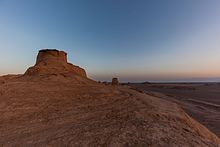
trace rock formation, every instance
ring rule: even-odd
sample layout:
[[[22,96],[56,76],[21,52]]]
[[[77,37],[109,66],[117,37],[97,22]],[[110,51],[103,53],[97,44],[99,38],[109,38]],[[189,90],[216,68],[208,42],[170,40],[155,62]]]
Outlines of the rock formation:
[[[206,128],[187,115],[178,105],[151,95],[139,92],[128,86],[106,86],[93,81],[87,78],[84,70],[74,65],[67,63],[66,53],[58,50],[41,50],[38,55],[36,64],[27,70],[24,76],[12,76],[0,77],[5,83],[0,85],[0,110],[1,114],[0,121],[0,146],[14,147],[15,146],[68,146],[75,147],[106,146],[110,147],[129,146],[183,146],[216,147],[220,146],[220,139]],[[117,77],[112,83],[118,83]],[[67,75],[67,78],[61,75]]]
[[[67,62],[67,53],[63,52],[65,51],[61,51],[54,49],[43,49],[41,50],[40,50],[37,57],[36,64],[32,67],[31,67],[26,71],[24,75],[27,76],[45,75],[49,75],[53,74],[60,75],[60,74],[65,75],[74,74],[83,77],[87,77],[85,70],[81,68],[80,67]]]
[[[119,85],[119,83],[118,78],[113,78],[112,81],[112,85]]]

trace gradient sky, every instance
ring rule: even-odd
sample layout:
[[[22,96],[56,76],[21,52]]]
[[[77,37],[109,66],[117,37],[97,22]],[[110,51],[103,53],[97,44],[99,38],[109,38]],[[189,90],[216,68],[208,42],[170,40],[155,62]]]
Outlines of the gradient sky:
[[[109,80],[114,76],[119,77],[121,81],[200,81],[204,80],[209,81],[213,81],[220,80],[220,48],[220,0],[113,0],[0,0],[0,75],[15,73],[23,73],[30,66],[34,64],[38,50],[42,48],[55,48],[63,50],[67,52],[69,61],[86,69],[89,77],[98,80]]]

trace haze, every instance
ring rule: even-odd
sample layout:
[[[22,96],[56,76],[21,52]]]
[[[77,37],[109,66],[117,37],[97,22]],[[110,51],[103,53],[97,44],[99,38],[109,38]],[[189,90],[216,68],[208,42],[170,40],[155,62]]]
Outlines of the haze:
[[[88,0],[61,1],[49,0],[23,0],[19,1],[13,0],[0,0],[0,75],[15,73],[22,73],[31,65],[35,63],[34,59],[37,53],[40,48],[55,48],[63,50],[69,53],[69,61],[85,68],[90,78],[98,80],[108,80],[115,76],[120,78],[121,81],[216,81],[220,81],[220,45],[220,1],[214,0],[186,0],[182,1],[170,0],[147,1],[141,0],[96,0],[92,1]]]

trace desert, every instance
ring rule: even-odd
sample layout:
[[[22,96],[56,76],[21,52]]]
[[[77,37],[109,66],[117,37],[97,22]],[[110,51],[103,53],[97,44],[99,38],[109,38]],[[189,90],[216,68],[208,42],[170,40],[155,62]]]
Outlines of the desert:
[[[0,147],[220,147],[220,26],[220,0],[0,0]]]
[[[112,84],[108,85],[100,83],[88,78],[84,69],[75,65],[68,63],[65,52],[57,50],[44,49],[39,51],[35,65],[27,70],[24,74],[18,75],[11,75],[1,76],[0,93],[0,109],[1,113],[0,122],[0,145],[3,146],[104,146],[112,146],[110,147],[122,146],[211,146],[215,147],[220,146],[220,139],[203,125],[198,122],[187,114],[178,104],[151,94],[136,90],[133,86]]]

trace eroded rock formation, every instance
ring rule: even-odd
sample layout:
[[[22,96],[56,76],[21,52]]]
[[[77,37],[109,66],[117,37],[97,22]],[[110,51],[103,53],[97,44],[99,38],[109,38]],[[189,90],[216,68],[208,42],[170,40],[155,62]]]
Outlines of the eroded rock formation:
[[[119,83],[118,78],[113,78],[112,81],[112,83],[110,84],[115,85],[119,85]]]
[[[87,77],[85,70],[81,68],[80,67],[67,62],[67,53],[63,51],[61,51],[54,49],[44,49],[40,50],[37,57],[36,64],[32,67],[31,67],[26,71],[24,75],[28,76],[45,75],[49,75],[54,74],[58,75],[60,74],[64,75],[73,74],[83,77]]]

